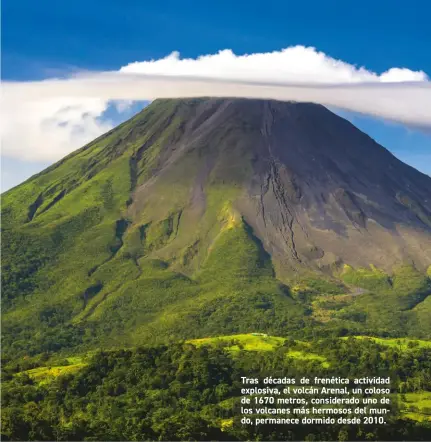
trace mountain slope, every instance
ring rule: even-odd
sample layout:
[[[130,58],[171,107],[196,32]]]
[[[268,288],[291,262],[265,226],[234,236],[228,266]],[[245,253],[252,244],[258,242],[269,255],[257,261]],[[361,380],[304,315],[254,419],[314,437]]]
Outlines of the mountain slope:
[[[8,192],[2,196],[3,302],[5,341],[13,351],[39,351],[79,345],[126,345],[140,342],[199,337],[222,332],[248,332],[257,329],[280,333],[298,333],[304,326],[329,328],[346,326],[350,331],[428,336],[431,331],[426,319],[429,309],[430,282],[425,272],[431,264],[431,179],[404,164],[356,128],[322,106],[304,103],[227,99],[196,99],[192,100],[157,100],[135,117]],[[331,312],[331,321],[321,321],[313,308],[313,299],[327,295],[348,295],[340,311]],[[371,264],[388,280],[387,286],[366,284],[376,279]],[[401,287],[393,282],[398,279],[415,282]],[[356,286],[363,289],[361,296],[351,292]],[[351,266],[354,279],[345,265]]]

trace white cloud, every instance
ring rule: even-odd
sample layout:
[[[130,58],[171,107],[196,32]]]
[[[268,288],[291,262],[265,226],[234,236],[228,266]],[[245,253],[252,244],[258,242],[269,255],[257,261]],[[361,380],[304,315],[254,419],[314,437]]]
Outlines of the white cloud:
[[[312,48],[297,46],[274,52],[238,56],[228,49],[215,54],[201,56],[196,59],[181,59],[177,52],[159,60],[132,63],[114,72],[96,72],[79,74],[67,79],[51,79],[39,82],[3,83],[2,92],[2,152],[5,156],[33,161],[57,160],[111,128],[113,123],[101,119],[110,101],[117,100],[116,109],[121,112],[128,108],[133,101],[167,97],[230,96],[316,102],[414,125],[431,126],[431,85],[425,73],[404,68],[392,68],[381,74],[334,59]]]
[[[408,69],[404,68],[392,68],[380,75],[379,79],[383,82],[405,82],[420,81],[424,82],[429,80],[427,76],[423,71],[412,71]]]
[[[10,99],[3,97],[2,114],[2,126],[1,130],[2,140],[2,154],[8,157],[33,161],[51,161],[59,159],[103,133],[112,128],[112,124],[108,121],[100,121],[99,118],[107,108],[106,100],[98,98],[86,97],[49,97],[43,100],[31,101]]]
[[[295,46],[278,51],[237,56],[230,50],[223,50],[215,54],[201,56],[196,59],[181,59],[179,52],[173,52],[168,56],[162,59],[142,62],[135,62],[121,68],[119,72],[134,73],[192,76],[218,78],[236,80],[265,81],[271,81],[295,83],[349,83],[391,81],[427,81],[427,75],[421,71],[416,72],[408,69],[393,68],[379,75],[362,67],[358,68],[350,64],[332,58],[312,47]]]

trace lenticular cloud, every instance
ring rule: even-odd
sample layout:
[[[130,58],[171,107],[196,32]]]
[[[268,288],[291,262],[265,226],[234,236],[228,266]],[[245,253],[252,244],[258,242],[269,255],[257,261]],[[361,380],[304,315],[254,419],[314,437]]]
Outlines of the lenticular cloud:
[[[81,73],[65,79],[48,79],[40,82],[2,83],[2,140],[3,154],[11,157],[29,160],[56,160],[89,141],[113,126],[103,118],[109,103],[115,101],[119,111],[126,109],[128,104],[136,100],[151,100],[157,98],[192,97],[205,96],[258,98],[315,102],[416,126],[431,127],[431,84],[424,71],[412,71],[406,68],[393,67],[380,74],[332,58],[312,48],[297,46],[274,52],[243,55],[235,55],[230,49],[192,59],[182,59],[177,51],[162,59],[130,63],[117,71]]]

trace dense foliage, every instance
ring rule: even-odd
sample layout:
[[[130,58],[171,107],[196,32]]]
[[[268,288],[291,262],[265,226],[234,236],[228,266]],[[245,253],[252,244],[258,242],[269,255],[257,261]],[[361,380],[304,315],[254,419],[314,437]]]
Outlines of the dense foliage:
[[[325,356],[329,364],[324,368],[317,359],[301,360],[286,356],[286,352],[300,348],[304,345],[291,339],[269,352],[260,352],[240,350],[233,353],[227,349],[235,342],[198,346],[188,343],[97,353],[75,373],[65,373],[47,382],[39,382],[22,370],[26,364],[4,360],[2,402],[3,440],[250,440],[407,440],[429,440],[431,424],[402,418],[395,392],[401,389],[403,393],[431,389],[431,351],[429,347],[413,346],[407,351],[396,346],[386,347],[372,341],[349,338],[320,340],[311,343],[313,350]],[[279,376],[297,377],[317,375],[353,377],[360,376],[391,376],[393,383],[393,414],[387,425],[334,426],[243,426],[239,421],[239,394],[242,376],[252,377]]]

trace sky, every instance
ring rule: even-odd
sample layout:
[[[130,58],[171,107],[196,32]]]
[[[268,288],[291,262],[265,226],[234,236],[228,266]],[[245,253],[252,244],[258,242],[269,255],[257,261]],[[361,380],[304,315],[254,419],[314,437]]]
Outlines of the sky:
[[[298,82],[341,84],[349,83],[349,87],[333,94],[324,89],[311,91],[312,100],[321,101],[366,132],[402,160],[431,176],[431,133],[429,124],[431,60],[429,53],[431,34],[428,18],[431,14],[431,4],[426,0],[379,0],[355,2],[341,2],[337,0],[267,1],[171,2],[75,0],[71,2],[14,0],[2,0],[2,75],[4,98],[2,102],[2,191],[11,188],[97,136],[130,117],[157,96],[162,96],[165,91],[180,90],[180,94],[238,89],[237,85],[207,83],[203,89],[200,84],[168,83],[159,75],[215,77],[228,81],[264,81],[272,84],[287,81],[289,85],[277,90],[277,94],[302,98],[304,92],[295,88]],[[262,86],[242,85],[245,95],[262,94]],[[357,83],[366,84],[368,89],[358,90]]]

